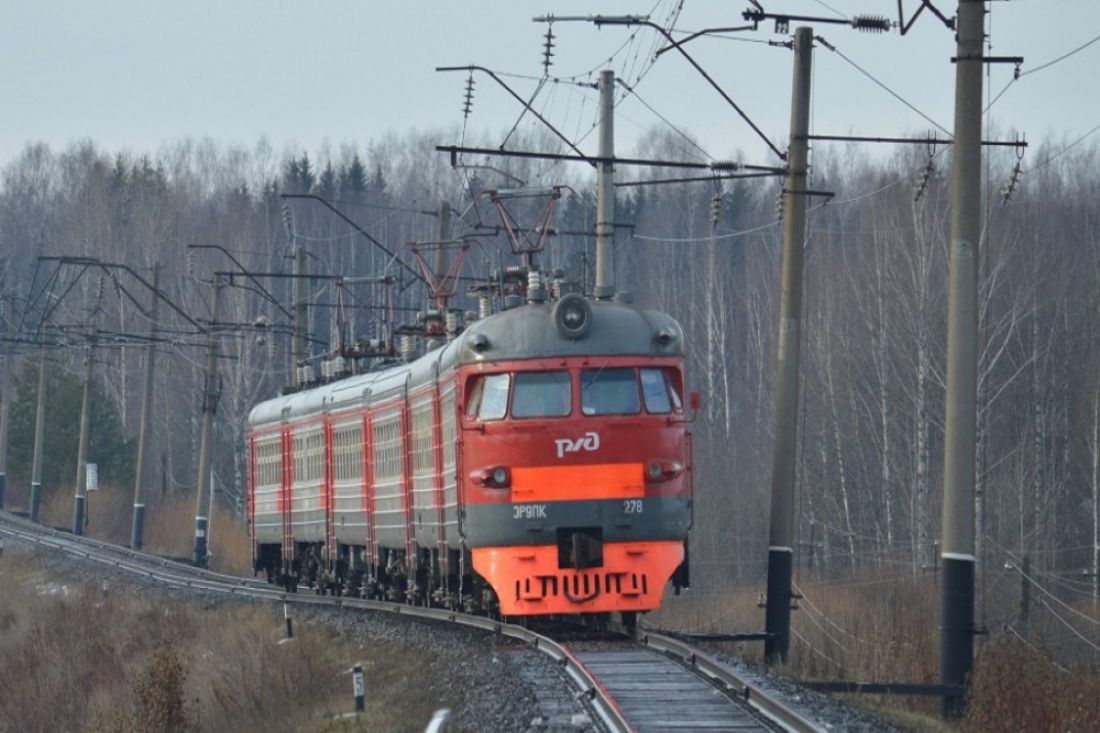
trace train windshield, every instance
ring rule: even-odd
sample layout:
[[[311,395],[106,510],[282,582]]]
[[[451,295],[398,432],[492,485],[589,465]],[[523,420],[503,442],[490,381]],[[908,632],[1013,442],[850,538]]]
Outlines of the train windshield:
[[[636,371],[630,368],[583,369],[581,380],[582,413],[589,416],[639,414],[641,407]]]
[[[516,374],[512,400],[512,417],[517,418],[542,417],[560,417],[569,415],[571,411],[571,390],[569,373],[564,371],[552,371],[550,372],[520,372]]]
[[[647,412],[654,414],[669,414],[672,410],[672,403],[670,397],[670,391],[666,381],[664,369],[642,368],[640,372],[642,391]]]
[[[494,374],[478,378],[471,391],[466,414],[468,419],[491,420],[498,420],[504,418],[507,410],[507,403],[511,376],[507,374]]]

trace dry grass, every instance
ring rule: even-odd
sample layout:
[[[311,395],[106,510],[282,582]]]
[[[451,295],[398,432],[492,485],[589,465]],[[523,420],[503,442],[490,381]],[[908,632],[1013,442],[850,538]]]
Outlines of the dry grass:
[[[293,643],[279,644],[283,629],[281,614],[269,607],[241,605],[209,609],[165,595],[136,593],[114,588],[89,590],[84,577],[55,578],[33,559],[8,553],[0,563],[0,701],[0,731],[180,731],[421,730],[436,706],[461,703],[461,692],[450,690],[446,700],[433,699],[423,691],[449,689],[433,655],[383,642],[362,646],[299,622]],[[367,714],[354,723],[332,722],[332,715],[352,710],[349,668],[357,662],[365,664],[370,691]]]
[[[145,552],[183,559],[191,559],[194,545],[195,501],[193,497],[161,497],[151,494],[147,499],[144,533]],[[100,490],[89,493],[86,503],[85,531],[88,536],[128,547],[131,539],[133,496],[130,490],[102,484]],[[231,574],[246,575],[251,573],[251,542],[245,525],[229,510],[216,505],[209,528],[210,567]],[[70,530],[73,523],[73,491],[53,488],[46,491],[40,509],[40,521],[45,524]],[[22,485],[8,487],[6,508],[26,512],[29,505],[29,491]]]

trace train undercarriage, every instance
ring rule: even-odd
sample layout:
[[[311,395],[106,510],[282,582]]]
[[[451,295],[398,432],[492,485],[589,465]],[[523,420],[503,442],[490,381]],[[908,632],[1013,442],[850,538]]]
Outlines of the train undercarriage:
[[[445,550],[446,557],[442,561],[440,550],[417,548],[415,563],[408,562],[408,552],[379,547],[377,563],[369,561],[364,547],[338,543],[335,556],[331,561],[325,560],[323,543],[295,543],[293,559],[284,558],[280,544],[257,545],[254,572],[264,575],[269,583],[280,585],[288,592],[310,590],[321,595],[348,596],[376,600],[432,606],[472,613],[495,613],[499,607],[491,587],[472,571],[469,551]]]
[[[258,545],[256,549],[255,572],[264,575],[269,583],[280,585],[288,592],[312,591],[320,595],[334,595],[441,608],[502,618],[523,619],[536,614],[502,615],[501,604],[493,587],[475,571],[472,553],[468,550],[416,549],[415,563],[409,563],[407,552],[386,548],[378,548],[378,562],[369,561],[365,547],[339,543],[332,559],[326,560],[323,543],[295,543],[293,557],[284,559],[281,544]],[[690,584],[685,542],[683,561],[676,567],[670,578],[676,596]],[[581,616],[590,624],[600,625],[613,617],[611,612],[602,611],[592,613],[578,612],[541,615]],[[628,628],[635,623],[637,611],[627,611],[615,614]]]

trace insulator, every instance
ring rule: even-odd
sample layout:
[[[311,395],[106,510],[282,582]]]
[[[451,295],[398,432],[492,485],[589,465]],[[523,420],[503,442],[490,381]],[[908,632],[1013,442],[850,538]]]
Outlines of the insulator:
[[[924,196],[928,188],[930,182],[935,174],[935,167],[933,158],[929,158],[926,164],[919,174],[914,189],[914,202],[920,201]]]
[[[716,193],[713,197],[711,203],[711,223],[712,229],[716,229],[720,220],[721,206],[721,193]]]
[[[492,314],[492,300],[490,295],[486,294],[481,294],[478,299],[478,319],[484,319],[490,317]]]
[[[551,25],[549,25],[545,36],[545,40],[543,46],[543,57],[544,75],[548,75],[550,66],[552,65],[552,58],[554,55],[552,50],[555,46],[554,42],[554,37]]]
[[[888,32],[891,27],[891,23],[889,19],[883,16],[873,15],[860,15],[852,18],[851,25],[856,30],[873,33]]]
[[[291,216],[288,204],[287,206],[285,203],[282,207],[282,219],[284,227],[288,232],[291,230]]]
[[[194,277],[194,250],[190,249],[187,251],[186,264],[187,272],[189,277]]]
[[[533,291],[541,289],[541,275],[537,270],[533,270],[527,273],[527,285],[528,291]]]
[[[777,219],[781,222],[784,218],[785,212],[785,192],[781,189],[778,194],[776,199],[775,210]]]
[[[475,82],[471,72],[466,81],[463,108],[464,120],[468,119],[471,112],[473,103]]]
[[[105,287],[105,280],[102,276],[98,280],[96,294],[96,302],[102,301],[104,295]],[[189,250],[189,254],[193,251]]]
[[[410,362],[414,359],[415,353],[415,337],[410,335],[402,335],[400,341],[400,351],[402,360],[406,362]]]
[[[1014,164],[1008,183],[1001,189],[1001,205],[1007,204],[1013,198],[1022,170],[1019,160]]]

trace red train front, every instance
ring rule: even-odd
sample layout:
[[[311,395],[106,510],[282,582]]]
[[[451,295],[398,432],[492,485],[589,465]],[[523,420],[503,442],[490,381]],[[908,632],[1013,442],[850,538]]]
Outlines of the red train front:
[[[294,587],[300,578],[323,589],[420,602],[498,610],[505,615],[630,613],[658,608],[668,581],[687,586],[686,542],[692,514],[691,445],[685,417],[682,330],[668,315],[618,300],[589,300],[578,293],[555,299],[538,298],[472,323],[449,343],[414,360],[258,404],[250,417],[250,487],[256,567]]]
[[[691,515],[690,437],[685,429],[680,329],[670,318],[624,304],[587,301],[574,294],[551,306],[527,307],[501,314],[471,330],[472,359],[465,359],[458,371],[464,398],[461,445],[465,532],[475,570],[494,587],[503,614],[516,615],[650,610],[659,606],[666,582],[685,561],[685,543]]]

